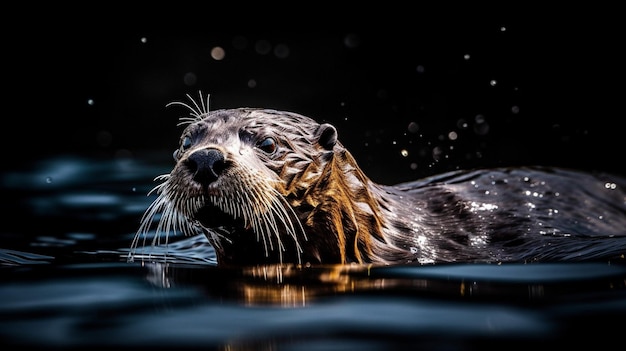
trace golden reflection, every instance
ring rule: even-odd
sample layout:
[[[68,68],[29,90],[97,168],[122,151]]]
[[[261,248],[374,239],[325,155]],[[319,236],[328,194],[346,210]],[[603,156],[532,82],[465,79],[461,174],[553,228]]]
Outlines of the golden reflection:
[[[289,308],[300,308],[334,296],[366,296],[373,297],[377,295],[445,299],[483,299],[490,300],[503,298],[524,301],[531,301],[569,293],[575,290],[563,290],[554,285],[546,285],[539,281],[516,281],[513,275],[510,281],[500,281],[489,278],[477,279],[460,276],[449,276],[445,274],[423,274],[428,265],[406,267],[367,265],[330,265],[308,266],[289,264],[264,265],[241,267],[226,267],[190,265],[156,262],[144,262],[143,266],[147,269],[146,280],[152,284],[164,288],[194,287],[199,290],[213,301],[240,304],[244,306],[271,306]],[[598,288],[597,284],[614,289],[624,289],[625,282],[621,274],[610,278],[609,281],[596,281],[590,285],[588,279],[573,280],[580,285],[580,289]],[[507,265],[496,265],[490,267],[505,267]],[[524,266],[516,266],[523,271]]]
[[[370,266],[362,265],[334,265],[311,267],[285,264],[281,265],[269,265],[246,267],[242,269],[243,276],[253,278],[240,286],[243,297],[243,302],[247,305],[268,304],[286,307],[303,307],[312,301],[325,296],[340,295],[384,288],[384,279],[372,279],[369,275]]]
[[[229,268],[209,266],[189,266],[158,262],[144,262],[143,266],[149,269],[146,278],[150,283],[163,288],[172,288],[191,285],[199,286],[210,295],[220,295],[220,297],[250,306],[259,305],[272,305],[284,307],[304,307],[312,301],[330,296],[362,293],[388,289],[409,282],[412,287],[428,288],[423,280],[410,280],[371,276],[372,265],[344,265],[308,266],[289,264],[264,265],[235,268]]]

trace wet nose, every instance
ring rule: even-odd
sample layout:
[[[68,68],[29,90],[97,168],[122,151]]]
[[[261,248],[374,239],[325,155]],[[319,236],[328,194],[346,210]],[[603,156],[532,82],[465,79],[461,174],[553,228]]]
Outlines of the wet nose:
[[[225,161],[223,153],[217,149],[210,148],[196,151],[190,155],[186,161],[186,165],[192,174],[195,181],[203,185],[208,185],[216,180],[225,168]]]

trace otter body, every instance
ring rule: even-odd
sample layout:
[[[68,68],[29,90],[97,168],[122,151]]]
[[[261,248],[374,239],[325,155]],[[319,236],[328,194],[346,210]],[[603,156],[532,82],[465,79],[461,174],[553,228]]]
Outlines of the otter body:
[[[320,124],[302,115],[274,110],[246,108],[210,111],[194,102],[192,106],[181,103],[192,111],[183,122],[186,126],[174,155],[176,165],[170,173],[159,178],[162,182],[154,189],[159,195],[146,212],[133,245],[137,246],[139,236],[147,233],[157,214],[161,215],[156,232],[181,231],[188,235],[204,234],[215,248],[219,265],[239,265],[278,263],[410,263],[580,260],[618,257],[626,252],[626,180],[613,176],[592,174],[556,168],[508,168],[456,171],[413,182],[390,186],[374,183],[363,173],[350,153],[338,140],[337,131],[331,124]]]

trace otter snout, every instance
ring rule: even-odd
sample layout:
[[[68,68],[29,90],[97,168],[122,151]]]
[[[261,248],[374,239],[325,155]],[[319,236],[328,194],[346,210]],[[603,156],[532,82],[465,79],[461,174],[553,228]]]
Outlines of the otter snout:
[[[185,160],[185,165],[193,175],[193,180],[205,186],[210,184],[216,180],[226,167],[225,159],[223,154],[220,150],[213,148],[208,148],[195,151]]]

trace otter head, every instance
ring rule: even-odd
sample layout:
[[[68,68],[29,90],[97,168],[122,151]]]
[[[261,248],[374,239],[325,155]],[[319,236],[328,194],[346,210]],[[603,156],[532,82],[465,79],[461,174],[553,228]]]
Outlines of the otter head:
[[[181,135],[178,149],[174,152],[175,166],[169,174],[161,176],[162,183],[154,188],[159,195],[146,212],[139,231],[145,234],[156,216],[160,214],[157,232],[181,231],[187,234],[204,233],[216,250],[219,262],[245,264],[312,261],[306,253],[310,244],[307,236],[306,221],[312,207],[305,199],[307,191],[317,182],[339,143],[336,130],[331,124],[320,124],[305,116],[272,110],[244,108],[210,111],[202,110],[196,105],[191,109],[191,116],[181,122],[186,126]]]

